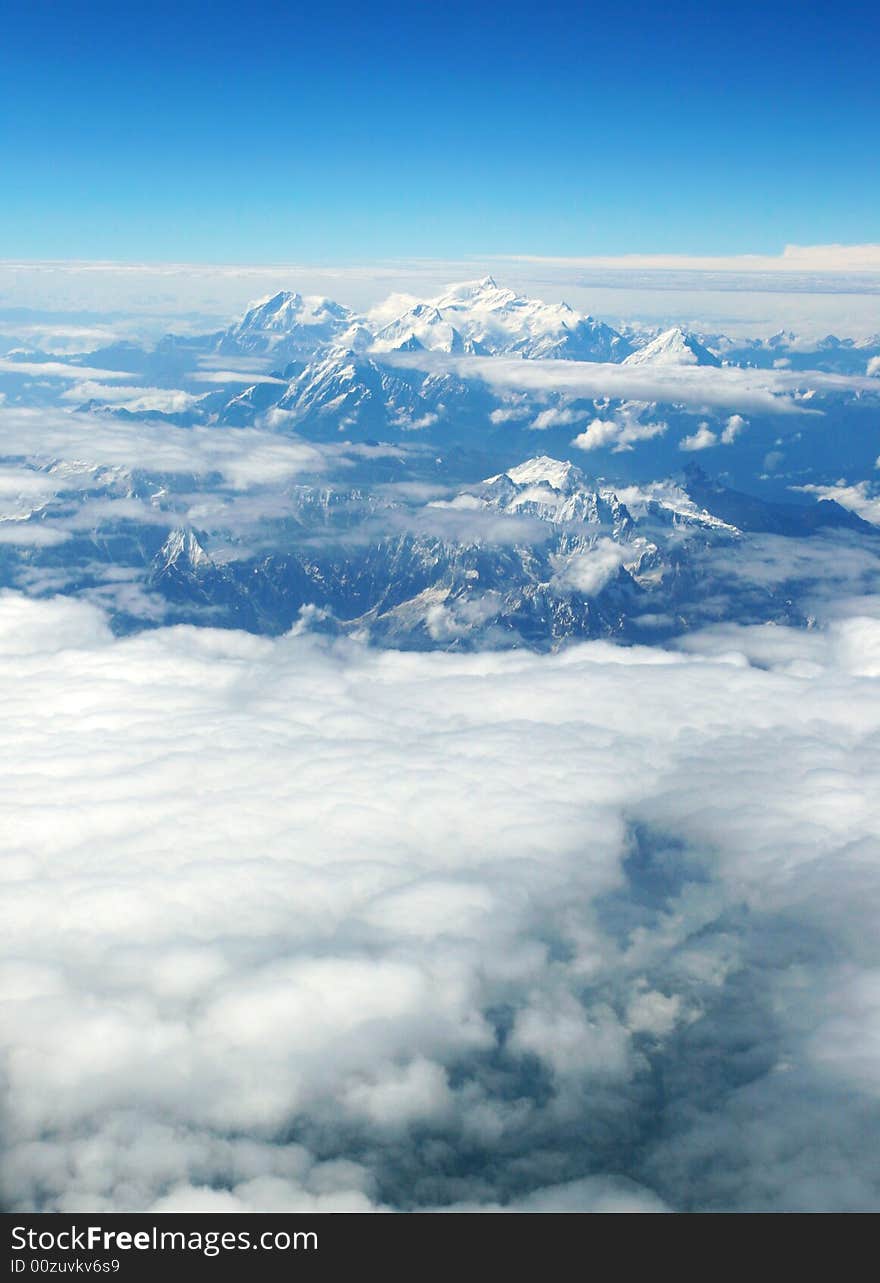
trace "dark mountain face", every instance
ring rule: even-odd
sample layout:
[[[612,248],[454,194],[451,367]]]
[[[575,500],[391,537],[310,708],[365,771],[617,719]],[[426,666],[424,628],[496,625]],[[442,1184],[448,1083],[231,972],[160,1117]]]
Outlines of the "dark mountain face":
[[[849,530],[870,537],[880,536],[880,529],[829,498],[810,504],[782,503],[764,499],[725,487],[710,478],[698,466],[692,465],[686,469],[687,491],[694,500],[724,520],[744,531],[776,534],[795,538],[830,529]]]

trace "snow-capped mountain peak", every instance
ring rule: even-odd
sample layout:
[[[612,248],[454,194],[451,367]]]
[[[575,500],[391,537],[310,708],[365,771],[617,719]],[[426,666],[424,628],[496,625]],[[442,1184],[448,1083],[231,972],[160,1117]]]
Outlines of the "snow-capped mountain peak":
[[[546,456],[537,456],[485,480],[477,493],[481,504],[511,514],[528,516],[556,525],[571,523],[578,525],[604,526],[614,538],[629,538],[633,528],[630,514],[613,492],[597,490],[581,470],[570,462]]]
[[[644,346],[627,357],[623,364],[634,366],[643,365],[659,365],[682,366],[692,365],[721,366],[721,360],[698,340],[693,334],[678,327],[673,327],[663,332]]]
[[[241,320],[226,330],[219,341],[219,352],[282,356],[288,359],[314,351],[317,346],[335,339],[356,321],[354,314],[340,304],[320,296],[305,297],[296,292],[281,291],[252,305]]]
[[[519,295],[515,291],[499,286],[491,276],[479,280],[453,285],[436,298],[419,302],[377,333],[373,349],[378,352],[422,348],[437,351],[500,355],[506,354],[529,358],[559,358],[596,361],[621,361],[632,349],[626,340],[610,327],[588,316],[582,316],[565,302],[549,303]]]
[[[192,530],[187,528],[178,528],[171,531],[161,548],[158,559],[163,570],[169,570],[175,567],[193,570],[212,565],[211,559]]]
[[[537,456],[507,471],[506,475],[517,485],[544,484],[562,492],[568,492],[585,484],[584,473],[572,463],[547,456]]]
[[[452,308],[467,308],[478,303],[484,307],[503,306],[509,301],[517,297],[514,291],[499,286],[492,276],[487,276],[478,280],[458,283],[451,285],[434,301],[434,305],[442,311]]]
[[[465,351],[465,343],[461,333],[446,319],[441,311],[431,302],[423,302],[415,305],[401,316],[378,331],[373,342],[374,352],[424,349],[452,353]]]

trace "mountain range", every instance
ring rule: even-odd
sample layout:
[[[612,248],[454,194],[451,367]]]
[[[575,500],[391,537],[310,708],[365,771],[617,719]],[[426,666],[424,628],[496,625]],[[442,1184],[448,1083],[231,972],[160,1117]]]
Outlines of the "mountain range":
[[[807,373],[793,371],[804,344],[789,334],[746,345],[676,327],[624,332],[560,303],[525,298],[488,277],[450,287],[435,297],[363,314],[326,299],[281,290],[220,332],[166,337],[150,348],[126,342],[57,360],[49,353],[13,349],[0,368],[4,415],[24,413],[29,445],[9,437],[0,505],[0,583],[38,594],[63,591],[105,604],[122,633],[171,620],[281,633],[307,617],[309,627],[402,647],[556,646],[572,638],[667,639],[718,620],[806,624],[812,613],[824,549],[852,569],[854,593],[867,591],[877,553],[875,462],[880,456],[880,380],[868,375],[879,344],[823,340]],[[818,364],[859,359],[862,373],[844,376]]]

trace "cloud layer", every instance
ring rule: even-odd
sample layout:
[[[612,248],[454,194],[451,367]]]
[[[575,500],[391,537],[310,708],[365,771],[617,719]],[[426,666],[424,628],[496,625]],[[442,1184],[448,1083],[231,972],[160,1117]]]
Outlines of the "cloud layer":
[[[317,268],[306,264],[245,265],[153,264],[92,262],[0,262],[0,294],[6,308],[40,309],[32,316],[11,315],[7,332],[24,341],[44,311],[43,329],[57,340],[74,323],[94,329],[97,314],[111,333],[159,337],[166,329],[195,332],[233,321],[255,297],[286,288],[330,296],[352,307],[374,309],[374,319],[392,320],[409,302],[435,294],[451,280],[467,280],[494,271],[512,286],[552,301],[562,301],[608,319],[640,320],[655,325],[702,322],[731,332],[771,334],[782,326],[821,336],[829,332],[871,334],[877,331],[878,249],[870,246],[788,247],[782,254],[700,257],[680,255],[568,258],[516,256],[455,260],[404,260]],[[381,308],[390,293],[396,293],[401,307]]]
[[[553,392],[572,398],[617,398],[639,402],[658,402],[704,408],[778,414],[804,413],[806,408],[795,399],[809,387],[811,393],[843,394],[875,391],[875,382],[866,375],[840,375],[819,371],[759,370],[728,366],[629,366],[624,364],[497,357],[458,357],[427,353],[385,353],[383,361],[401,367],[453,373],[456,377],[480,379],[497,392]],[[537,422],[536,427],[553,426]]]
[[[877,1040],[880,1035],[880,902],[876,872],[880,785],[880,621],[855,616],[819,630],[718,628],[676,653],[591,643],[556,654],[402,654],[327,643],[302,632],[272,641],[238,633],[175,627],[117,641],[96,609],[64,599],[35,602],[7,593],[0,600],[5,772],[3,790],[4,1204],[15,1209],[487,1206],[863,1210],[876,1205]]]
[[[254,428],[224,428],[221,433],[205,427],[185,428],[85,414],[70,414],[51,409],[4,407],[0,411],[0,453],[5,459],[26,458],[44,463],[59,459],[71,464],[86,459],[88,468],[148,469],[154,476],[164,473],[207,476],[218,475],[235,488],[244,489],[269,482],[278,483],[305,472],[319,471],[324,467],[321,451],[305,442]]]

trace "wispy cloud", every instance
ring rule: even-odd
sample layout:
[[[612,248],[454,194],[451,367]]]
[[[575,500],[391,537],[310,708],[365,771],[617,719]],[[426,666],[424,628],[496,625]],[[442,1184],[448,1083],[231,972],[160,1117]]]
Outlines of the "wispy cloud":
[[[200,370],[188,376],[194,381],[201,382],[223,384],[235,383],[246,384],[273,384],[285,386],[286,380],[269,375],[255,369],[217,369],[213,370]]]
[[[61,399],[81,405],[91,401],[133,412],[150,412],[177,413],[191,408],[199,399],[197,395],[177,389],[132,385],[108,385],[98,381],[76,383],[61,394]]]
[[[132,381],[137,376],[131,373],[76,365],[55,361],[45,361],[41,362],[4,358],[0,357],[0,373],[19,375],[38,378],[81,380],[85,379],[107,381],[127,379]]]
[[[552,264],[583,268],[600,267],[627,270],[682,270],[698,272],[765,273],[817,272],[822,273],[880,273],[880,244],[845,245],[837,244],[802,246],[790,244],[778,255],[753,254],[702,256],[682,254],[634,254],[611,256],[560,257],[519,255],[504,256],[504,261]]]
[[[572,397],[611,397],[629,400],[776,414],[803,413],[808,407],[794,400],[795,394],[807,390],[830,393],[876,392],[876,383],[865,376],[843,376],[816,371],[760,370],[733,367],[656,367],[553,360],[524,360],[501,357],[458,357],[427,353],[389,353],[382,359],[399,367],[452,372],[462,378],[477,378],[501,394],[512,391],[555,392]]]
[[[201,427],[182,429],[146,422],[131,423],[105,416],[0,406],[0,454],[9,458],[29,458],[51,462],[58,460],[84,461],[90,466],[149,470],[154,476],[165,472],[189,475],[219,474],[232,486],[245,489],[253,485],[282,482],[305,472],[324,471],[325,454],[305,442],[256,429],[225,429],[221,432]]]

